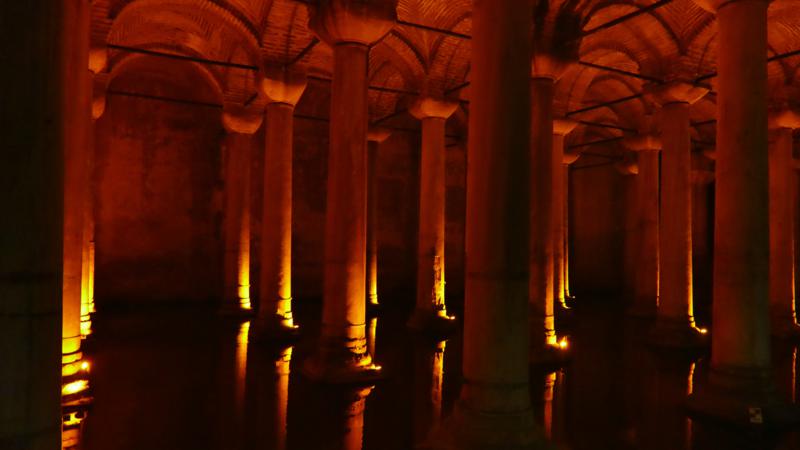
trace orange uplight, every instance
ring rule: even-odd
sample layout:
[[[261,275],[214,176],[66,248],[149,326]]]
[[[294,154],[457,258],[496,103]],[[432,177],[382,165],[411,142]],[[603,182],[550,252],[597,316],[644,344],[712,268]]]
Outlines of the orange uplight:
[[[569,344],[568,343],[567,337],[562,337],[558,342],[558,347],[563,350],[565,350],[567,349]]]
[[[89,385],[88,380],[81,379],[67,383],[62,386],[62,396],[67,396],[79,393],[84,391],[88,389]]]
[[[706,328],[698,328],[700,327],[696,328],[698,332],[704,335],[708,333],[708,329]]]
[[[81,371],[85,372],[89,372],[90,368],[90,363],[87,361],[83,361],[80,366]]]

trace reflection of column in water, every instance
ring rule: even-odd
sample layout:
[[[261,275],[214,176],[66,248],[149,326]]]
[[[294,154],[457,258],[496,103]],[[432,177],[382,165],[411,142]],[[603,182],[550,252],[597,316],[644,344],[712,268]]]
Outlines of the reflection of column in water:
[[[246,321],[240,325],[239,331],[237,337],[236,343],[235,394],[235,408],[237,412],[242,410],[244,403],[245,381],[247,370],[247,359],[249,340],[250,321]]]
[[[272,448],[276,450],[285,450],[286,446],[287,423],[289,392],[290,365],[293,349],[293,347],[288,347],[280,352],[275,364],[275,400],[276,404],[275,427],[275,438]]]
[[[446,341],[439,341],[437,345],[436,349],[433,355],[432,378],[431,389],[432,419],[431,424],[434,428],[439,425],[442,415],[442,391],[444,371],[444,357],[446,345]]]
[[[692,427],[693,423],[691,418],[687,417],[686,419],[686,437],[685,446],[686,450],[692,450]],[[696,367],[696,363],[692,362],[690,366],[689,371],[687,383],[687,397],[693,393],[694,385],[694,376]]]
[[[543,425],[545,437],[548,439],[553,439],[553,407],[554,393],[557,376],[556,371],[545,375],[544,385],[543,406]]]
[[[564,432],[566,424],[566,399],[565,392],[566,372],[562,370],[556,373],[555,390],[553,400],[553,420],[552,441],[561,442],[564,438]]]
[[[364,412],[367,397],[374,387],[370,386],[353,390],[354,391],[348,393],[348,403],[345,414],[345,425],[341,450],[362,450],[363,444]]]
[[[376,358],[376,340],[377,326],[378,320],[376,316],[370,319],[368,326],[367,345],[368,352],[371,356],[374,362]]]
[[[798,364],[798,347],[793,348],[792,365],[791,391],[792,403],[798,403],[797,386],[798,382],[797,378]]]
[[[653,403],[646,405],[646,411],[648,415],[648,433],[646,445],[654,448],[691,449],[692,433],[692,422],[686,418],[683,405],[686,398],[693,390],[694,363],[685,362],[663,357],[657,360],[656,370],[652,374],[652,385],[656,395]]]

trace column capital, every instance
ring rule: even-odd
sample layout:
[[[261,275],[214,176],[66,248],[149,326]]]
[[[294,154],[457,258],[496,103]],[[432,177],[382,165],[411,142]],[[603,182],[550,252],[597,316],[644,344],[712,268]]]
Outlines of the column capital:
[[[538,52],[533,55],[531,66],[531,76],[534,78],[547,78],[556,81],[562,76],[567,69],[577,62],[577,58],[562,58],[551,54]]]
[[[649,132],[648,134],[639,135],[627,137],[623,141],[623,145],[630,150],[637,152],[652,151],[659,152],[662,148],[662,144],[661,137]]]
[[[737,2],[742,1],[754,1],[759,2],[768,3],[772,0],[693,0],[695,4],[696,4],[707,11],[713,13],[717,13],[719,9],[726,5]]]
[[[692,183],[698,185],[707,185],[713,183],[715,179],[715,173],[713,170],[703,169],[692,169],[691,172]]]
[[[698,86],[690,83],[677,81],[661,85],[652,85],[647,88],[647,96],[658,105],[662,107],[675,103],[686,103],[690,105],[695,103],[706,95],[710,91],[706,88]]]
[[[94,74],[98,74],[102,72],[106,69],[108,61],[108,50],[106,45],[91,45],[89,51],[88,69]]]
[[[769,113],[769,129],[772,130],[783,128],[795,129],[800,128],[800,109],[789,107],[785,107],[780,109],[774,110]]]
[[[570,165],[577,161],[580,158],[581,154],[580,152],[569,152],[565,151],[563,155],[562,161],[564,165]]]
[[[351,43],[368,46],[380,40],[390,31],[397,19],[396,7],[398,0],[374,0],[370,1],[358,0],[319,0],[316,6],[310,6],[309,28],[313,30],[322,41],[332,45]]]
[[[435,118],[448,119],[458,108],[458,102],[446,99],[436,98],[427,96],[423,96],[416,99],[409,108],[409,112],[416,118],[420,120],[428,118]]]
[[[267,103],[284,103],[292,106],[296,106],[303,94],[307,84],[307,77],[305,72],[288,70],[284,67],[272,66],[267,66],[264,70],[264,75],[261,81],[261,90],[267,99]]]
[[[223,126],[228,133],[253,134],[258,130],[261,125],[263,118],[262,112],[256,108],[248,108],[239,104],[226,102],[223,107],[222,122]]]
[[[389,138],[391,134],[391,130],[382,127],[372,126],[368,128],[367,138],[368,142],[374,142],[379,144],[384,142],[385,140]]]
[[[565,136],[572,132],[578,124],[577,121],[565,118],[558,118],[553,120],[553,134],[563,136]]]
[[[622,159],[614,164],[615,169],[623,176],[638,175],[639,171],[639,166],[635,159],[631,158],[627,155]]]

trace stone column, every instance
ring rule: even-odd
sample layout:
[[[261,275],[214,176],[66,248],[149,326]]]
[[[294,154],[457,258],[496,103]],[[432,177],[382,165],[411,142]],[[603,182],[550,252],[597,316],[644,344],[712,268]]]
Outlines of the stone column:
[[[347,382],[376,378],[380,373],[366,350],[365,327],[365,303],[367,144],[368,100],[368,60],[369,46],[382,38],[391,28],[396,17],[394,1],[369,3],[353,0],[332,0],[321,3],[311,11],[310,26],[322,40],[332,46],[334,64],[331,88],[330,149],[328,157],[327,204],[325,231],[324,283],[322,329],[320,342],[314,355],[304,363],[303,370],[309,378],[330,382]]]
[[[416,306],[408,325],[412,328],[434,332],[443,332],[454,329],[454,317],[448,316],[445,304],[445,204],[446,182],[446,150],[445,146],[446,120],[454,113],[458,106],[456,102],[428,97],[418,98],[409,110],[413,116],[422,121],[422,145],[420,167],[419,226],[418,230]]]
[[[89,119],[87,107],[91,94],[86,78],[89,59],[89,34],[90,6],[89,1],[81,0],[68,3],[64,10],[66,22],[74,26],[73,32],[66,33],[62,42],[63,66],[61,74],[63,90],[70,94],[63,98],[64,140],[65,163],[63,178],[64,182],[63,295],[63,316],[62,369],[64,377],[70,377],[78,373],[82,359],[81,346],[81,306],[83,257],[85,196],[88,189],[88,163],[89,159],[87,130]]]
[[[769,228],[770,242],[769,277],[771,329],[773,335],[779,337],[800,337],[800,326],[797,322],[795,307],[794,226],[795,191],[794,181],[793,138],[793,129],[800,126],[800,114],[787,110],[774,113],[771,122],[773,134],[769,149]]]
[[[712,206],[709,201],[709,192],[714,180],[714,174],[713,167],[703,168],[705,157],[696,154],[698,167],[692,169],[692,242],[693,272],[695,276],[694,285],[695,298],[699,295],[704,299],[710,299],[711,291],[712,270],[713,265],[711,261],[712,251],[710,240],[711,236],[711,210]]]
[[[564,142],[567,135],[574,130],[578,122],[568,119],[558,119],[553,122],[553,226],[552,234],[554,267],[554,281],[555,299],[562,309],[569,309],[566,300],[567,296],[566,289],[566,269],[567,235],[566,222],[567,204],[566,189],[568,169],[568,165],[564,160]]]
[[[702,6],[717,13],[718,31],[717,84],[718,88],[717,105],[718,109],[717,140],[712,354],[708,382],[691,396],[689,406],[696,413],[739,424],[758,422],[769,424],[779,423],[789,419],[775,390],[771,372],[769,310],[769,272],[767,76],[766,64],[767,46],[767,0],[695,0]]]
[[[268,101],[265,113],[265,141],[262,210],[260,285],[260,305],[257,317],[253,325],[254,334],[258,339],[271,338],[284,338],[295,335],[298,329],[294,322],[292,311],[291,272],[292,250],[292,204],[293,116],[296,105],[305,90],[306,78],[304,74],[286,72],[282,69],[269,68],[262,83],[262,89]]]
[[[530,195],[531,184],[530,119],[530,79],[532,2],[528,0],[511,0],[503,1],[475,0],[473,9],[472,72],[467,182],[466,290],[464,320],[463,382],[448,440],[433,448],[538,448],[542,439],[534,424],[529,387],[529,345],[528,298]],[[547,140],[552,139],[552,129],[547,129]],[[548,143],[548,154],[552,155],[552,146]]]
[[[627,309],[627,314],[634,317],[655,317],[659,298],[659,188],[660,184],[659,173],[659,152],[662,146],[660,138],[650,134],[645,134],[626,139],[625,143],[626,147],[638,153],[638,162],[639,172],[636,179],[637,198],[636,207],[638,218],[637,222],[638,240],[636,256],[636,268],[633,301]]]
[[[378,223],[377,190],[377,163],[379,147],[392,134],[389,130],[372,126],[368,132],[367,177],[367,252],[366,275],[366,288],[368,303],[368,307],[374,310],[379,307],[378,296],[378,248],[377,231]]]
[[[660,237],[659,300],[655,325],[650,337],[654,345],[666,347],[690,347],[704,344],[706,340],[702,331],[695,326],[693,311],[691,202],[692,198],[691,171],[691,148],[689,106],[704,96],[708,90],[683,83],[672,83],[654,90],[655,100],[661,105],[660,120],[663,149],[661,165],[661,192]]]
[[[63,227],[65,124],[62,97],[69,96],[63,85],[65,36],[74,22],[65,9],[75,7],[63,2],[34,0],[25,2],[0,2],[0,17],[8,18],[0,29],[0,37],[4,43],[3,59],[11,68],[4,73],[5,88],[0,95],[0,118],[3,124],[3,138],[0,147],[0,166],[7,168],[0,184],[0,207],[4,213],[0,225],[0,353],[0,448],[55,450],[61,449],[60,371],[62,330]]]
[[[223,125],[227,133],[223,141],[225,170],[224,210],[224,289],[220,313],[227,315],[248,315],[252,313],[250,293],[250,162],[252,157],[253,135],[259,128],[262,120],[262,115],[233,105],[226,105],[222,118]]]
[[[581,153],[575,152],[567,152],[565,149],[563,160],[564,165],[563,169],[564,209],[564,227],[563,254],[564,265],[563,263],[564,296],[568,300],[573,302],[575,298],[570,291],[570,266],[569,262],[570,258],[570,229],[569,225],[570,209],[570,197],[569,193],[570,179],[570,166],[579,159]]]

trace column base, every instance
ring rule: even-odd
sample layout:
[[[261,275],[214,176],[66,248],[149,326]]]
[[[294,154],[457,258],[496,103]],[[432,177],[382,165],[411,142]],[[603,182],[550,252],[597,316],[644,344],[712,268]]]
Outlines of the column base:
[[[454,414],[437,429],[433,430],[427,441],[415,447],[415,450],[549,450],[556,448],[543,437],[543,434],[535,422],[532,410],[499,414],[492,414],[469,410],[463,407],[459,402],[454,409]]]
[[[794,317],[789,316],[777,317],[772,317],[771,324],[771,332],[772,336],[779,339],[796,340],[800,340],[800,325],[795,321]]]
[[[677,320],[658,318],[654,327],[649,334],[648,339],[650,345],[658,348],[673,349],[693,349],[707,347],[710,343],[709,335],[696,327],[692,326],[688,319],[682,320]]]
[[[458,323],[454,316],[448,316],[444,310],[437,311],[430,309],[416,309],[407,323],[408,327],[415,331],[430,334],[437,336],[447,335],[451,334],[457,330]]]
[[[252,340],[257,343],[272,342],[288,342],[296,340],[300,334],[300,328],[296,325],[289,325],[284,317],[273,315],[270,320],[261,321],[257,320],[253,323],[253,327],[250,332]]]
[[[529,356],[529,364],[535,368],[544,369],[556,369],[564,366],[571,359],[571,353],[566,346],[563,347],[557,344],[546,344],[544,345],[532,346]]]
[[[626,315],[636,318],[654,318],[657,314],[657,299],[653,297],[636,297],[626,310]]]
[[[383,373],[380,366],[374,364],[369,354],[357,354],[349,351],[344,342],[323,342],[318,350],[302,364],[301,373],[308,378],[314,381],[333,384],[368,384],[383,378]]]
[[[254,316],[254,310],[251,308],[247,309],[241,307],[238,303],[234,304],[229,302],[225,302],[218,310],[218,314],[227,317],[248,318]]]
[[[371,316],[378,315],[383,309],[383,305],[378,302],[377,296],[374,298],[369,298],[366,305],[367,307],[367,314]]]
[[[712,368],[707,383],[696,390],[687,400],[687,407],[691,416],[746,427],[762,427],[778,429],[793,427],[800,423],[800,406],[789,404],[781,400],[772,380],[771,371],[764,369],[744,369],[738,368],[722,370]]]

